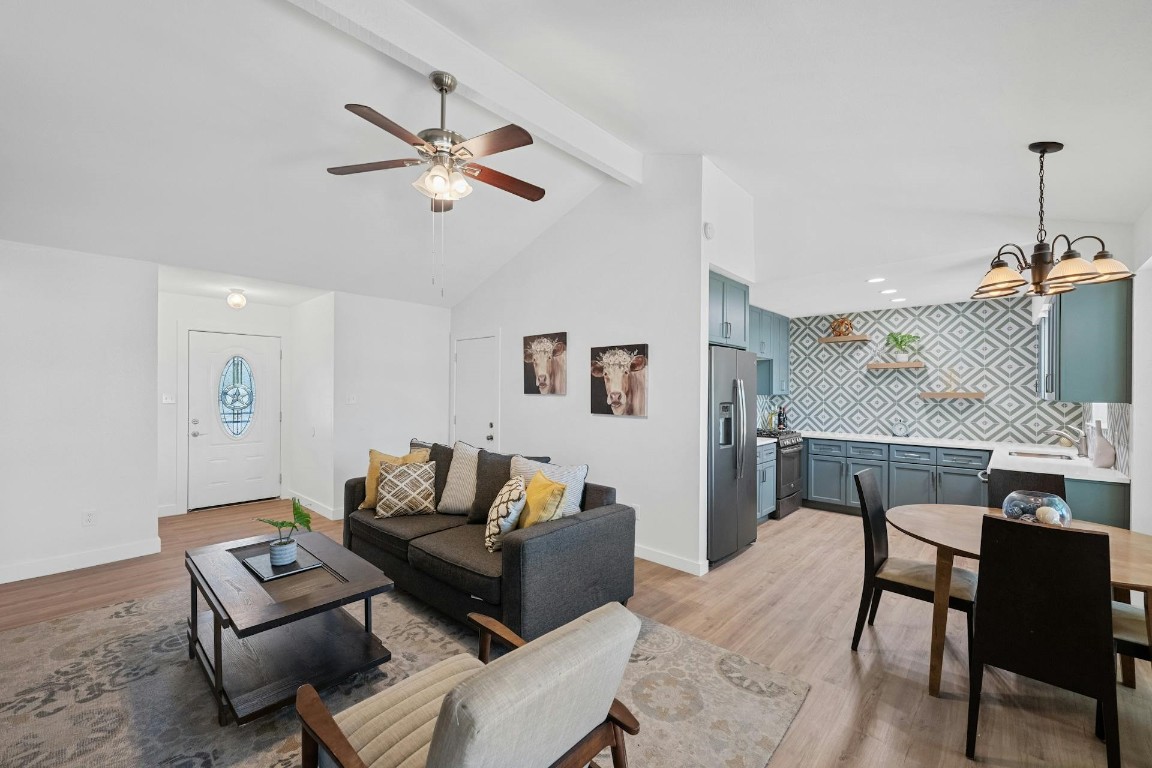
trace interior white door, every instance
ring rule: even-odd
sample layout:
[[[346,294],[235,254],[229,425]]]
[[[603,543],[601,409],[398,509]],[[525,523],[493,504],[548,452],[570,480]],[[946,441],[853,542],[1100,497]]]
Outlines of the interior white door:
[[[191,331],[189,335],[188,354],[188,507],[194,509],[271,498],[280,497],[281,395],[281,339],[275,337]]]
[[[495,336],[457,339],[455,352],[454,409],[454,438],[478,447],[496,451],[499,447],[498,418],[499,410],[499,373],[498,346]]]

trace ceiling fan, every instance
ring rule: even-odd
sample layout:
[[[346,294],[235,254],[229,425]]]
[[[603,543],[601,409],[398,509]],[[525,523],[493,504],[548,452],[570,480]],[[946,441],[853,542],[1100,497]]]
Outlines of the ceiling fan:
[[[449,73],[435,70],[429,77],[434,88],[441,94],[440,128],[430,128],[414,134],[369,107],[356,104],[346,104],[346,109],[414,147],[419,157],[366,163],[328,168],[328,172],[335,175],[346,175],[371,171],[419,166],[429,166],[412,185],[430,199],[433,213],[452,211],[453,203],[471,193],[470,179],[482,182],[534,202],[544,197],[544,189],[474,162],[475,158],[487,156],[533,143],[531,135],[521,127],[511,124],[469,139],[446,128],[446,97],[456,89],[457,79]]]

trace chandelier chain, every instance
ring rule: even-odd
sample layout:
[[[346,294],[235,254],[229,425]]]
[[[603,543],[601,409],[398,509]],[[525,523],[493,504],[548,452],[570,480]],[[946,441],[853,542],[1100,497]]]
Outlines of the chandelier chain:
[[[1045,156],[1046,152],[1039,152],[1039,220],[1037,236],[1037,242],[1045,242],[1046,238],[1046,231],[1044,221],[1044,216],[1045,212],[1044,205],[1044,199],[1045,183],[1044,174],[1045,170],[1044,166]]]

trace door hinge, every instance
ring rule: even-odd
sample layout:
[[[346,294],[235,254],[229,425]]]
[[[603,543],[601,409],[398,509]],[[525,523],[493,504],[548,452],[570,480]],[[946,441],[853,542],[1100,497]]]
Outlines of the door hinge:
[[[281,485],[282,484],[282,473],[278,475],[278,481]]]
[[[282,410],[279,414],[279,420],[282,424],[283,419],[283,415]]]
[[[281,351],[279,353],[281,361],[283,358],[283,350],[279,350]]]

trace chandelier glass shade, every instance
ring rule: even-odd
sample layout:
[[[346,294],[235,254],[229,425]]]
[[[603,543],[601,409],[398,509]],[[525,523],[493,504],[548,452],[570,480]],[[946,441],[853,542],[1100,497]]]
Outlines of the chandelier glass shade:
[[[1035,142],[1028,148],[1039,155],[1039,220],[1035,244],[1030,258],[1019,245],[1006,244],[1000,248],[971,299],[991,299],[1016,295],[1019,288],[1028,285],[1025,295],[1048,296],[1070,291],[1081,285],[1108,282],[1133,278],[1134,274],[1110,253],[1101,239],[1093,235],[1086,235],[1072,239],[1062,234],[1056,236],[1049,245],[1044,221],[1045,185],[1045,158],[1047,154],[1060,151],[1064,146],[1058,142]],[[1073,246],[1081,240],[1095,240],[1101,248],[1092,261],[1085,260]],[[1053,246],[1062,238],[1067,245],[1058,262],[1053,263]],[[1005,260],[1006,256],[1016,260],[1014,267]]]

